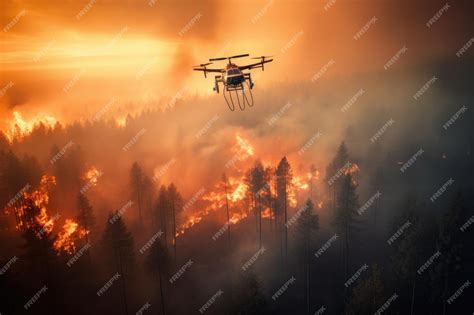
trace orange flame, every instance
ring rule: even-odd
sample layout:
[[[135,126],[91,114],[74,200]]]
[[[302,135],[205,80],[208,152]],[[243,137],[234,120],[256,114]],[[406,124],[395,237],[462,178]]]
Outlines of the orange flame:
[[[70,219],[66,219],[61,232],[59,232],[57,237],[53,245],[58,253],[62,250],[70,254],[74,253],[76,249],[75,243],[79,238],[83,237],[90,232],[82,228],[79,228],[79,224]]]
[[[98,179],[100,176],[100,171],[95,167],[93,166],[87,170],[83,176],[83,179],[88,182],[89,182],[94,186],[96,186],[98,181]]]
[[[44,114],[40,114],[36,116],[30,120],[25,120],[22,116],[20,112],[14,110],[13,115],[13,119],[10,121],[6,131],[4,132],[7,138],[11,142],[16,138],[20,138],[24,137],[28,135],[38,126],[43,125],[49,129],[52,129],[58,121],[52,116]]]
[[[351,174],[353,174],[359,171],[360,171],[360,169],[358,165],[354,163],[352,163],[349,167],[344,170],[344,174],[346,175]]]
[[[237,143],[240,152],[244,152],[248,156],[253,156],[254,154],[254,150],[249,141],[243,138],[239,135],[238,134],[235,136]]]

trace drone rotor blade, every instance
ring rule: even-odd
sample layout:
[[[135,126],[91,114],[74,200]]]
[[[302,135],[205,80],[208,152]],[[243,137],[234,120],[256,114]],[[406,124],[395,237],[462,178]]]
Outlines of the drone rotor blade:
[[[258,57],[253,57],[250,59],[260,59],[271,58],[275,56],[260,56]]]
[[[229,57],[228,58],[232,59],[236,58],[247,57],[250,55],[248,54],[240,54],[242,55],[237,55]]]
[[[217,58],[212,58],[208,60],[210,61],[215,61],[226,60],[229,58],[225,57],[221,57]]]

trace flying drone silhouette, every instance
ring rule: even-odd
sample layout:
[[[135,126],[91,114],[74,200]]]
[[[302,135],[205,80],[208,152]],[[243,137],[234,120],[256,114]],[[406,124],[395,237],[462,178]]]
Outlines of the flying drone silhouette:
[[[260,68],[264,71],[264,64],[274,61],[271,59],[265,59],[273,56],[266,56],[254,57],[250,59],[260,59],[260,62],[239,66],[232,62],[232,59],[246,57],[250,56],[248,54],[234,55],[236,56],[213,58],[209,59],[209,62],[195,66],[193,70],[198,71],[203,71],[205,79],[207,77],[207,73],[220,73],[220,75],[215,75],[215,85],[213,90],[219,93],[219,83],[223,83],[223,92],[224,98],[231,112],[235,110],[235,103],[237,103],[240,109],[244,110],[246,106],[252,107],[254,103],[252,92],[254,85],[250,72],[244,74],[243,70],[250,70]],[[210,69],[206,67],[210,65],[215,61],[221,61],[223,60],[228,60],[227,64],[224,68],[216,69]]]

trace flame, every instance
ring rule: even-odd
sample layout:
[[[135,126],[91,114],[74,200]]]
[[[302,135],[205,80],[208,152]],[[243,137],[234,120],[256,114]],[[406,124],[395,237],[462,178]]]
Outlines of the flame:
[[[127,122],[127,121],[126,117],[121,117],[116,119],[116,123],[118,127],[125,127]]]
[[[100,171],[98,171],[96,167],[93,166],[90,168],[84,173],[83,178],[85,181],[89,182],[94,186],[96,186],[98,181],[98,179],[100,176]]]
[[[52,116],[45,114],[40,114],[36,116],[30,120],[25,120],[22,116],[20,112],[14,110],[12,119],[9,123],[5,134],[7,138],[10,142],[16,138],[20,138],[24,137],[28,135],[37,127],[42,125],[49,129],[53,129],[58,120]]]
[[[355,173],[359,171],[360,171],[360,169],[358,165],[354,163],[353,163],[349,166],[351,167],[345,168],[344,173],[346,175]]]
[[[254,150],[252,146],[250,144],[249,140],[247,140],[243,138],[239,135],[238,134],[235,136],[239,150],[239,152],[243,152],[249,156],[253,156],[254,154]]]
[[[317,208],[321,209],[323,205],[323,202],[321,201],[317,203]]]
[[[303,183],[303,178],[298,176],[294,176],[292,179],[292,185],[298,189],[302,190],[306,190],[309,189],[309,184],[304,182]]]
[[[230,201],[235,203],[239,201],[244,199],[246,195],[248,190],[248,186],[243,182],[240,182],[235,190],[231,193],[229,197]]]
[[[56,184],[56,178],[53,176],[43,175],[40,181],[38,188],[30,192],[26,191],[22,191],[22,200],[17,202],[13,207],[18,220],[17,230],[25,230],[35,228],[36,236],[39,238],[50,235],[54,228],[54,223],[57,217],[50,217],[48,213],[49,193],[52,186]],[[70,219],[66,219],[61,232],[59,232],[52,246],[59,254],[62,250],[68,253],[73,253],[75,250],[75,243],[79,238],[83,237],[90,232],[80,227],[77,223]],[[29,205],[26,201],[31,201],[35,207],[39,209],[39,213],[34,217],[30,219],[31,209],[28,209]],[[36,230],[38,226],[40,230]]]
[[[79,228],[79,224],[70,219],[66,219],[61,232],[59,232],[57,237],[53,245],[58,253],[62,250],[70,254],[74,253],[76,249],[75,243],[79,238],[83,237],[90,232],[82,228]]]
[[[243,219],[247,217],[247,214],[245,213],[233,213],[229,221],[232,224],[236,224]]]
[[[229,175],[227,179],[227,201],[229,205],[230,218],[229,220],[230,224],[237,224],[252,213],[248,208],[248,198],[250,193],[250,188],[246,180],[246,167],[250,167],[249,163],[245,163],[232,169],[233,174]],[[201,222],[206,216],[213,212],[220,211],[224,211],[226,206],[226,191],[224,183],[219,182],[211,189],[209,189],[195,205],[184,213],[185,218],[183,222],[177,230],[176,236],[178,237],[186,232],[186,230]],[[310,173],[294,174],[291,183],[288,188],[288,205],[291,207],[296,207],[298,203],[297,193],[309,190],[311,180],[318,180],[321,172],[313,167]],[[235,136],[236,145],[230,149],[241,162],[255,154],[254,148],[249,140],[237,134]],[[267,207],[262,212],[262,218],[266,219],[274,217],[271,209]],[[274,178],[272,178],[267,187],[274,197],[276,193],[275,188]],[[318,208],[322,208],[323,202],[318,202]],[[358,170],[357,166],[353,166],[352,171]]]
[[[272,218],[273,216],[273,214],[270,208],[268,208],[268,207],[264,209],[261,214],[262,218]]]

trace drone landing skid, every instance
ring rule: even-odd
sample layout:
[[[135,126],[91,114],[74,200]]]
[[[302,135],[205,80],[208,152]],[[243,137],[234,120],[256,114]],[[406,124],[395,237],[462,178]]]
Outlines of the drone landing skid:
[[[235,110],[236,103],[242,111],[245,110],[246,106],[253,107],[254,103],[253,96],[251,88],[247,82],[237,85],[226,85],[223,92],[224,98],[230,110],[233,111]]]

